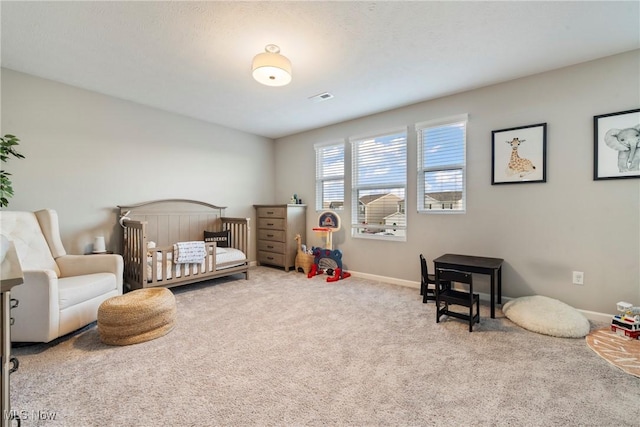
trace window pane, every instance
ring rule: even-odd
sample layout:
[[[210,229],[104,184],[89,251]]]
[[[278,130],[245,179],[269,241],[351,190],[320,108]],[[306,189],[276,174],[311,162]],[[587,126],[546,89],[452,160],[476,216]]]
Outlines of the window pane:
[[[322,160],[320,166],[320,177],[324,178],[334,176],[344,176],[344,144],[339,146],[331,146],[323,148],[320,153]]]
[[[353,159],[352,226],[353,236],[374,236],[381,238],[395,236],[406,237],[406,226],[405,203],[407,155],[406,150],[406,133],[402,132],[352,141]]]
[[[464,124],[458,124],[425,129],[423,132],[423,168],[436,168],[453,164],[461,164],[464,160]]]
[[[316,146],[316,210],[335,209],[343,209],[344,203],[344,143],[329,145],[322,145]]]
[[[406,221],[405,210],[405,188],[388,188],[386,189],[357,190],[358,207],[356,211],[357,219],[357,223],[353,225],[358,234],[383,235],[405,236]]]
[[[357,142],[354,146],[355,151],[354,158],[356,165],[354,169],[355,174],[354,179],[356,186],[362,186],[395,183],[404,183],[406,179],[406,137],[403,133],[396,135],[390,135]]]
[[[446,212],[465,212],[465,170],[466,120],[462,121],[458,119],[450,123],[440,124],[436,126],[418,128],[418,152],[419,156],[418,187],[418,211],[423,212],[437,211]]]
[[[424,205],[425,209],[460,209],[462,206],[463,182],[463,172],[460,168],[455,170],[446,170],[424,173]]]
[[[344,205],[344,180],[330,180],[322,182],[323,194],[322,209],[342,209]]]

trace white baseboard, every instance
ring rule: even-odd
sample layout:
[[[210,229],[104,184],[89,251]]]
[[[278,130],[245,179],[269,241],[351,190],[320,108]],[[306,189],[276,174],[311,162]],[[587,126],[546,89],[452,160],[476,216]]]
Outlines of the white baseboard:
[[[613,316],[613,314],[610,314],[590,311],[586,310],[582,310],[578,309],[587,319],[597,322],[601,322],[610,323]]]
[[[421,287],[419,282],[372,274],[357,272],[349,270],[352,276],[363,278],[370,280],[418,289]],[[613,315],[611,314],[578,309],[588,320],[599,322],[610,322]],[[487,293],[479,293],[481,301],[490,301],[490,295]],[[502,296],[502,301],[503,303],[514,298]]]
[[[392,277],[382,276],[366,273],[357,272],[349,270],[348,272],[354,277],[364,278],[369,280],[398,285],[418,289],[420,289],[420,283],[418,282],[401,279],[394,278]]]

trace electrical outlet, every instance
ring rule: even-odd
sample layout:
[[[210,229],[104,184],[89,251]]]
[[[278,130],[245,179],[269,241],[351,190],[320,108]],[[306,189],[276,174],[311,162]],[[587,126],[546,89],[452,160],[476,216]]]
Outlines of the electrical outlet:
[[[578,285],[583,285],[584,283],[584,273],[579,271],[573,271],[573,284]]]

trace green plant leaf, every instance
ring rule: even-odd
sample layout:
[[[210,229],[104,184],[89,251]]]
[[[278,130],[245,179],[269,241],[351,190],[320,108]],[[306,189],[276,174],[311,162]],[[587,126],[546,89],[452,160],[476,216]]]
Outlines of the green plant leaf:
[[[6,134],[0,138],[0,161],[5,164],[9,159],[12,156],[19,159],[26,158],[14,148],[19,144],[20,140],[15,136],[11,134]],[[11,181],[8,177],[12,174],[1,169],[0,174],[0,207],[4,207],[8,206],[8,198],[12,197],[14,194]]]

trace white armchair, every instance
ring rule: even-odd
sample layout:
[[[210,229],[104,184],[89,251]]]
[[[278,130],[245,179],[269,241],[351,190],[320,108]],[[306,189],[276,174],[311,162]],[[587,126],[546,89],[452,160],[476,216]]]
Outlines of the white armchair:
[[[19,301],[19,305],[11,313],[15,320],[11,328],[11,339],[15,342],[47,342],[83,327],[96,320],[98,307],[105,299],[122,294],[123,274],[123,261],[120,255],[105,254],[88,256],[82,255],[67,255],[60,238],[57,212],[48,209],[35,212],[0,211],[0,233],[14,242],[24,274],[24,283],[11,289],[11,296]]]

